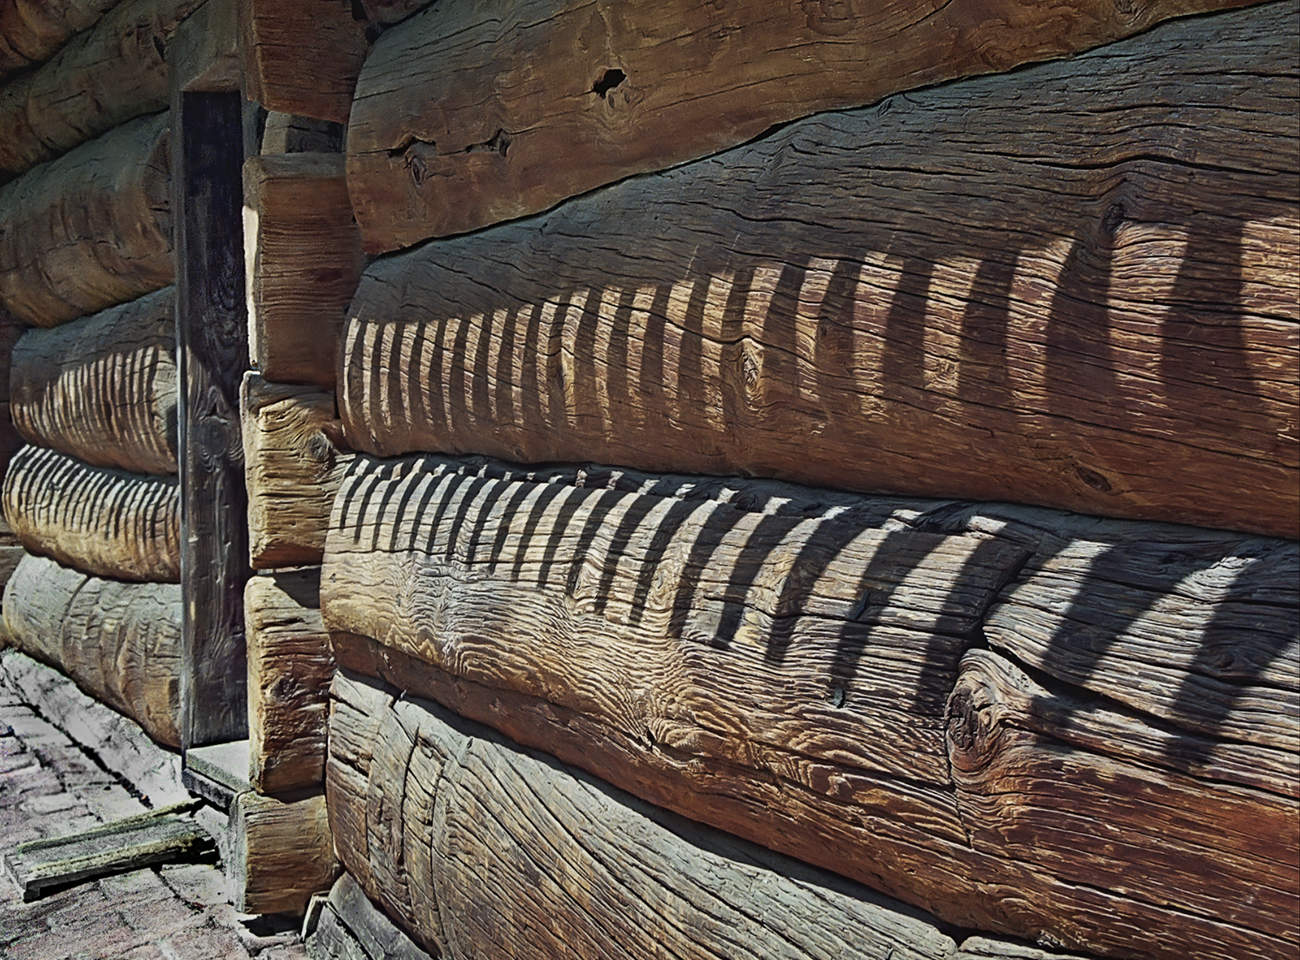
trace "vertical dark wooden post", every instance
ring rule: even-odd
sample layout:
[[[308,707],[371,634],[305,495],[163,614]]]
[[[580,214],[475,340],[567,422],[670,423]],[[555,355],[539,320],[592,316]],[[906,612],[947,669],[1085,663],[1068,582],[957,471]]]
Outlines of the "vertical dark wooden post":
[[[246,664],[242,595],[249,573],[245,491],[237,387],[248,362],[242,233],[243,100],[237,91],[195,92],[176,90],[172,97],[173,207],[177,272],[176,325],[178,347],[180,474],[182,514],[181,574],[183,587],[182,740],[185,749],[247,737]]]

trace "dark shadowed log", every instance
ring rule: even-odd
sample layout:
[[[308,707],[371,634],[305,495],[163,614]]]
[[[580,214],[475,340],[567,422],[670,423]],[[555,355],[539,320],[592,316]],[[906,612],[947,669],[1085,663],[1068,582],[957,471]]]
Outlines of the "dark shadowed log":
[[[1280,839],[1297,808],[1296,745],[1279,732],[1300,716],[1300,641],[1293,626],[1300,595],[1300,545],[1287,542],[1006,507],[981,511],[959,504],[915,504],[787,487],[556,468],[530,475],[502,464],[425,457],[384,463],[361,457],[336,498],[321,585],[322,610],[338,662],[429,697],[656,803],[852,877],[962,925],[1103,953],[1180,957],[1284,956],[1296,947],[1297,849]],[[1072,626],[1051,634],[1046,675],[1071,663],[1089,682],[1029,695],[1002,708],[1006,725],[1038,733],[1028,742],[971,733],[997,716],[970,706],[980,662],[959,663],[984,635],[1008,651],[1034,647],[1037,623],[1016,637],[1013,615],[994,637],[1003,609],[1050,587],[1057,568],[1084,554],[1105,559],[1074,570],[1070,623],[1104,623],[1106,639]],[[1065,770],[1074,785],[1040,797],[1023,833],[1016,833],[1020,764],[1035,777]],[[1114,828],[1071,839],[1049,830],[1053,805],[1110,817]],[[1235,662],[1219,656],[1215,628],[1221,619],[1260,625]],[[1168,664],[1163,691],[1145,701],[1125,689],[1151,663]],[[1152,892],[1134,896],[1121,867],[1131,860]],[[1256,896],[1242,903],[1231,893],[1251,873],[1260,878]],[[1118,608],[1107,586],[1129,583],[1128,607]],[[1004,803],[1004,820],[987,813],[989,803]],[[1134,606],[1154,615],[1120,617]]]
[[[27,324],[48,327],[136,298],[170,283],[173,277],[169,188],[169,143],[167,114],[133,120],[0,188],[0,305]]]
[[[44,558],[29,555],[23,558],[6,586],[4,596],[4,621],[14,644],[32,656],[61,669],[91,695],[136,720],[152,738],[169,746],[178,746],[180,627],[182,599],[177,584],[124,583],[88,576]]]
[[[338,403],[349,446],[384,456],[419,450],[480,453],[533,462],[597,459],[645,468],[707,473],[744,472],[860,490],[1018,500],[1102,514],[1190,522],[1295,537],[1300,529],[1300,371],[1300,291],[1297,78],[1284,70],[1300,29],[1290,4],[1178,22],[1073,60],[890,99],[877,110],[819,116],[724,156],[579,199],[544,217],[378,260],[364,273],[345,333]],[[1185,103],[1177,125],[1152,97]]]
[[[116,4],[117,0],[0,0],[0,75],[20,70],[48,59],[70,37],[90,27],[108,10]]]
[[[61,563],[89,573],[126,580],[178,582],[180,549],[179,501],[176,478],[135,474],[109,468],[94,467],[54,450],[26,445],[13,457],[3,481],[4,515],[28,551],[53,557]]]
[[[168,74],[164,54],[166,43],[177,24],[197,8],[203,0],[124,0],[92,28],[70,40],[50,62],[0,88],[0,180],[20,173],[140,115],[165,110],[168,105]]]
[[[314,384],[333,388],[337,368],[337,349],[343,320],[363,266],[359,236],[348,199],[341,154],[297,153],[284,155],[251,157],[244,163],[244,230],[251,358],[262,375],[271,381]]]
[[[312,894],[326,892],[339,872],[334,855],[323,792],[292,800],[282,800],[247,791],[236,797],[230,813],[231,850],[228,867],[235,909],[247,913],[302,913]]]
[[[445,0],[381,35],[361,72],[348,125],[348,183],[368,251],[381,252],[536,212],[603,184],[701,157],[751,139],[776,124],[828,109],[863,105],[900,91],[1068,54],[1134,34],[1167,17],[1239,5],[1239,0],[1157,0],[1140,4],[1103,0],[1048,6],[1028,0],[935,4],[929,0],[780,4],[754,0],[702,4],[695,0],[666,0],[650,5],[588,0],[525,0],[501,8],[471,0]],[[914,161],[920,145],[906,151]]]
[[[18,430],[33,444],[54,448],[91,464],[147,473],[167,474],[176,472],[176,381],[173,289],[167,288],[131,302],[52,329],[29,329],[14,349],[10,393],[12,413]]]
[[[327,692],[334,664],[319,610],[319,567],[250,577],[245,589],[244,608],[248,654],[250,782],[261,793],[279,793],[321,785],[324,773]]]
[[[266,155],[297,153],[339,153],[342,149],[342,127],[339,123],[314,119],[276,111],[269,111],[266,118],[259,152]]]

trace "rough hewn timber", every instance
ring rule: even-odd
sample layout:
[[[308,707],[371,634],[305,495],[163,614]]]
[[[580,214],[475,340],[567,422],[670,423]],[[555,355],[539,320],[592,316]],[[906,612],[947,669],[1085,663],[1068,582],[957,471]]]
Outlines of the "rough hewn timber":
[[[164,110],[168,107],[168,67],[163,54],[172,31],[204,0],[124,0],[92,28],[74,37],[48,63],[0,88],[0,181],[48,160],[135,117]]]
[[[167,114],[135,119],[0,188],[0,305],[26,324],[48,327],[133,299],[171,283],[173,274],[169,190],[169,139]]]
[[[1283,956],[1295,950],[1299,850],[1283,838],[1298,809],[1297,746],[1285,733],[1300,719],[1300,547],[1294,542],[1086,518],[1033,509],[909,503],[767,485],[552,468],[530,477],[506,465],[426,457],[384,463],[358,458],[336,499],[322,576],[322,611],[339,663],[419,693],[678,812],[844,874],[963,925],[1110,955],[1152,950],[1152,956]],[[1041,674],[1073,681],[1049,692],[995,653],[964,656],[986,632],[997,649],[1025,659],[1037,649]],[[1045,596],[1060,626],[1015,628],[1018,614]],[[1061,577],[1072,577],[1068,601],[1059,600]]]
[[[1300,42],[1293,6],[1277,5],[1175,23],[1073,60],[893,98],[876,110],[819,116],[712,160],[611,188],[542,217],[375,261],[362,277],[344,336],[338,404],[349,447],[385,456],[420,450],[482,453],[528,462],[596,459],[648,469],[768,475],[840,488],[1031,502],[1107,515],[1173,520],[1295,537],[1300,530],[1300,289],[1297,78],[1281,68]],[[1177,124],[1152,97],[1180,102]]]
[[[131,302],[52,329],[29,329],[14,348],[10,380],[11,411],[18,431],[32,444],[54,448],[91,464],[144,473],[170,474],[176,472],[176,392],[174,290],[169,287]]]
[[[179,746],[179,685],[181,617],[181,589],[175,584],[125,583],[88,576],[44,557],[25,556],[4,588],[4,619],[14,644],[28,654],[62,670],[91,695],[136,720],[152,738],[168,746]]]
[[[341,154],[297,153],[284,155],[250,157],[244,164],[244,235],[248,297],[250,355],[261,374],[269,380],[288,383],[307,383],[332,388],[336,377],[338,344],[345,314],[364,265],[359,236],[349,202]]]
[[[242,428],[246,476],[250,561],[254,570],[321,563],[332,503],[352,457],[334,447],[338,432],[333,393],[267,382],[256,373],[246,373],[241,388]]]
[[[333,0],[240,0],[241,54],[246,95],[271,110],[338,122],[347,122],[354,88],[367,48],[365,21],[354,17],[352,4]]]
[[[607,0],[526,0],[501,9],[472,0],[445,0],[381,35],[361,72],[348,125],[349,188],[368,251],[381,252],[545,210],[557,202],[634,174],[659,170],[748,141],[776,124],[824,110],[868,104],[890,94],[970,75],[1002,72],[1020,64],[1060,57],[1140,32],[1164,18],[1241,4],[1241,0],[1158,0],[1137,4],[1107,0],[1048,6],[1028,0],[948,3],[912,0],[887,4],[731,2],[724,5],[672,0],[646,5]],[[914,165],[919,146],[906,151]]]
[[[274,794],[320,786],[324,776],[326,720],[329,682],[333,672],[333,659],[319,609],[319,567],[254,576],[246,584],[244,604],[248,657],[250,780],[259,793]]]
[[[123,580],[180,582],[180,536],[178,487],[174,477],[134,474],[110,468],[95,467],[53,450],[27,445],[12,458],[3,481],[4,514],[14,532],[30,552],[43,554],[84,572]]]
[[[231,854],[228,870],[236,910],[249,913],[302,913],[312,894],[327,891],[338,873],[338,864],[335,860],[323,792],[300,799],[285,801],[247,791],[237,796],[230,812]]]
[[[7,0],[0,0],[0,76],[23,69],[47,59],[70,37],[92,26],[108,10],[119,0]]]
[[[341,153],[342,147],[342,124],[270,110],[266,116],[259,153],[267,155],[298,153]]]

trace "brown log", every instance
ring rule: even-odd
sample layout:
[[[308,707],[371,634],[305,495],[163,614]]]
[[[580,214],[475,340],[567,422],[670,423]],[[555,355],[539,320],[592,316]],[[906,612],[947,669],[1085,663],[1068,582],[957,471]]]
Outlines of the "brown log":
[[[319,567],[250,577],[245,589],[244,608],[248,649],[248,676],[250,767],[249,777],[253,787],[263,794],[277,794],[319,786],[323,782],[328,688],[334,664],[319,610]]]
[[[0,305],[26,324],[49,327],[138,297],[170,283],[173,275],[168,180],[169,176],[168,117],[162,114],[133,120],[0,188]]]
[[[1296,747],[1275,732],[1299,719],[1300,639],[1284,626],[1300,603],[1300,545],[1288,542],[1005,508],[983,512],[952,504],[919,505],[765,485],[734,487],[680,478],[556,469],[530,476],[502,465],[465,466],[432,457],[381,463],[360,458],[337,496],[322,576],[322,611],[339,664],[389,680],[677,812],[844,874],[959,924],[1101,954],[1204,957],[1285,956],[1296,947],[1297,849],[1282,837],[1297,808]],[[961,660],[1007,605],[1047,589],[1063,559],[1090,553],[1105,559],[1075,575],[1071,621],[1108,624],[1110,633],[1067,628],[1051,636],[1049,655],[1055,664],[1085,664],[1082,688],[1038,692],[1004,710],[1006,725],[1043,734],[1022,749],[1014,736],[983,740],[968,731],[996,716],[970,707],[981,661]],[[1079,783],[1038,798],[1043,823],[1054,809],[1110,816],[1115,828],[1078,836],[1048,835],[1037,818],[1020,834],[1016,817],[980,819],[1024,784],[1017,765],[1044,779],[1054,764]],[[1141,675],[1149,662],[1165,663],[1180,683],[1174,710],[1135,697],[1113,678]],[[1208,638],[1231,610],[1227,623],[1258,622],[1230,662]],[[1160,614],[1120,618],[1107,584],[1128,584],[1123,608]],[[1119,863],[1131,862],[1147,886],[1136,896]],[[1232,892],[1253,873],[1260,889],[1245,901]],[[1016,690],[1030,682],[1008,662]],[[1034,640],[997,640],[1010,652]],[[972,824],[989,823],[974,846]]]
[[[1172,24],[1074,60],[894,98],[875,111],[822,115],[713,160],[620,185],[541,217],[378,260],[363,275],[345,330],[338,406],[349,447],[385,456],[420,450],[482,453],[528,462],[599,460],[658,470],[766,475],[840,488],[1029,502],[1105,515],[1171,520],[1295,537],[1300,530],[1300,247],[1300,198],[1292,162],[1300,143],[1300,81],[1280,70],[1300,31],[1290,5],[1275,5]],[[1151,105],[1152,90],[1185,104],[1179,124]]]
[[[28,551],[45,555],[84,572],[123,580],[179,582],[180,528],[178,487],[175,478],[136,474],[93,466],[56,451],[28,445],[13,457],[3,481],[4,515]]]
[[[246,374],[241,386],[241,409],[246,477],[250,560],[254,570],[320,563],[323,556],[325,537],[335,493],[352,459],[334,448],[337,432],[333,394],[312,389],[269,383],[252,372]]]
[[[338,122],[348,120],[354,86],[368,47],[364,21],[354,18],[351,4],[337,0],[240,0],[241,52],[246,96],[271,110]]]
[[[19,564],[4,590],[5,625],[16,646],[33,656],[64,671],[87,693],[136,720],[152,738],[168,746],[178,747],[180,626],[182,600],[179,587],[172,584],[124,583],[87,576],[46,558],[28,555]]]
[[[528,0],[495,10],[472,0],[445,0],[381,35],[361,72],[348,125],[348,184],[368,251],[382,252],[537,212],[606,183],[702,157],[749,140],[777,124],[820,111],[868,104],[900,91],[1068,55],[1143,31],[1169,17],[1240,5],[1241,0],[1157,0],[1140,4],[1101,0],[1047,7],[1029,0],[944,4],[918,0],[890,4],[830,3],[773,5],[759,0],[735,0],[724,5],[668,0],[651,5],[579,0]]]
[[[176,473],[176,381],[173,289],[169,287],[131,302],[52,329],[28,329],[13,351],[10,394],[15,425],[29,442],[75,456],[86,463],[144,473],[171,474]]]
[[[137,116],[168,108],[168,65],[164,58],[167,41],[179,23],[199,6],[204,0],[125,0],[106,14],[95,26],[71,39],[52,60],[0,89],[0,180],[7,179],[100,135]]]
[[[231,855],[228,867],[235,909],[247,913],[289,913],[301,915],[312,895],[328,890],[338,873],[338,864],[334,857],[323,793],[316,793],[301,799],[285,801],[247,791],[236,796],[230,812]]]
[[[307,383],[332,388],[335,380],[339,337],[345,314],[364,264],[358,233],[349,202],[341,154],[297,153],[284,155],[251,157],[244,163],[244,233],[251,358],[266,379],[288,383]]]
[[[0,76],[23,69],[47,59],[70,37],[94,25],[99,18],[116,4],[119,0],[0,0]]]

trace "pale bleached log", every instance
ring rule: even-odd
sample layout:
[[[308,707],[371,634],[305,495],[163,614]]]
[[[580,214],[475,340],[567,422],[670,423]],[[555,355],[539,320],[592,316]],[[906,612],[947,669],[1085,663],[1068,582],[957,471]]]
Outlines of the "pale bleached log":
[[[342,149],[342,126],[338,123],[269,110],[264,124],[260,152],[264,155],[296,153],[340,153]]]
[[[137,474],[93,466],[56,451],[28,445],[22,448],[11,460],[3,482],[4,516],[28,551],[45,555],[85,572],[123,580],[179,582],[179,493],[176,478]]]
[[[169,131],[167,114],[135,119],[0,188],[0,305],[26,324],[49,327],[133,299],[171,283],[173,275],[169,183]]]
[[[179,23],[205,0],[124,0],[89,29],[69,40],[48,63],[0,88],[0,180],[7,179],[98,136],[135,117],[164,110],[168,107],[168,68],[164,56],[167,42]]]
[[[168,746],[179,747],[179,681],[182,601],[178,584],[125,583],[88,576],[43,557],[26,555],[5,586],[3,607],[6,627],[15,645],[30,655],[62,670],[89,694],[137,721],[152,738]]]
[[[255,789],[264,794],[277,794],[314,787],[319,789],[324,777],[326,721],[329,682],[333,672],[333,660],[319,610],[319,567],[252,576],[246,585],[244,597],[245,632],[248,648],[248,689],[250,764],[249,778]]]
[[[228,867],[235,909],[247,913],[302,913],[313,894],[327,891],[338,873],[338,864],[334,857],[324,796],[321,792],[296,800],[282,800],[247,791],[236,797],[230,813],[230,833],[231,851]]]
[[[131,302],[52,329],[28,329],[14,350],[10,381],[11,409],[17,429],[30,443],[59,450],[91,464],[144,473],[176,473],[176,376],[173,290],[169,287]]]
[[[1300,349],[1300,201],[1293,169],[1300,138],[1297,77],[1281,68],[1300,39],[1292,7],[1275,5],[1179,22],[1072,60],[893,98],[875,110],[823,115],[711,160],[610,188],[538,218],[379,259],[363,275],[344,336],[339,406],[348,447],[386,456],[415,451],[483,453],[528,462],[599,460],[658,470],[756,474],[851,489],[1028,502],[1100,514],[1177,521],[1294,537],[1300,528],[1300,389],[1295,358]],[[1187,106],[1178,125],[1152,93]]]
[[[322,610],[338,662],[419,693],[680,813],[852,877],[961,925],[1103,954],[1206,957],[1283,956],[1294,950],[1297,877],[1286,866],[1300,851],[1277,844],[1297,806],[1296,747],[1281,740],[1300,694],[1300,642],[1286,623],[1300,604],[1300,547],[1291,542],[1009,508],[981,511],[958,504],[911,504],[789,488],[556,468],[530,475],[520,468],[428,457],[382,463],[359,458],[336,498],[322,576]],[[976,709],[984,663],[962,659],[1011,603],[1050,586],[1056,565],[1088,552],[1105,561],[1075,572],[1073,621],[1112,617],[1106,636],[1068,629],[1052,635],[1052,663],[1089,663],[1087,684],[1010,699],[1005,690],[1030,690],[1030,680],[1008,663],[1001,712]],[[1232,610],[1231,621],[1260,623],[1233,663],[1219,657],[1213,630]],[[1151,661],[1170,665],[1158,690],[1141,700],[1120,677],[1141,676]],[[1051,830],[1051,810],[1114,824],[1090,834]],[[1009,616],[991,642],[1009,651],[1033,647],[1035,624],[1020,638]],[[1128,583],[1127,609],[1158,609],[1160,616],[1119,618],[1106,584]],[[1053,764],[1070,772],[1071,784],[1049,790],[1019,776],[1048,777]],[[391,887],[369,837],[371,884]],[[1232,894],[1252,874],[1260,887],[1247,902]],[[1152,896],[1134,896],[1124,871],[1131,868]],[[986,734],[994,721],[1034,736]]]
[[[48,58],[70,37],[94,25],[99,18],[116,4],[119,0],[0,0],[0,76],[27,68]]]

